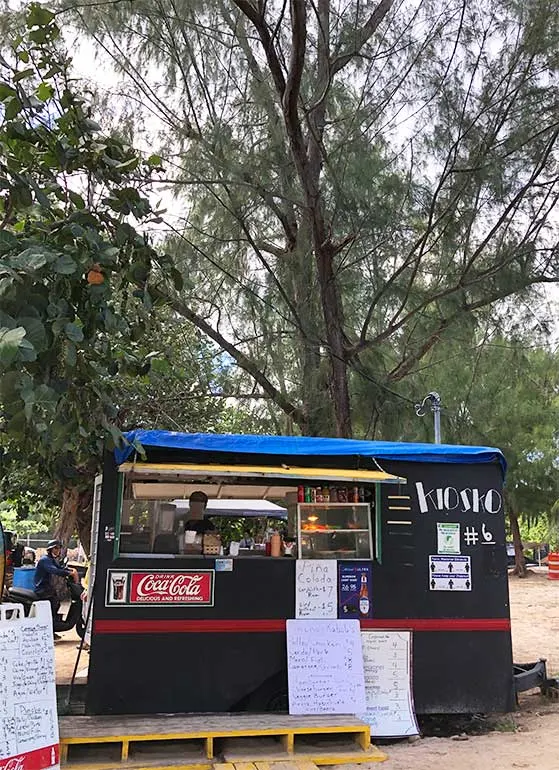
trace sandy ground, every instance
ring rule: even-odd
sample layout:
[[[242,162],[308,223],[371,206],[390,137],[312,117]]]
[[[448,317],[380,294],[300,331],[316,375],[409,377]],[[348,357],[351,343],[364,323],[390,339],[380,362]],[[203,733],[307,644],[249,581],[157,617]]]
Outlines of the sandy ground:
[[[538,691],[522,694],[519,709],[513,714],[496,717],[493,721],[496,730],[488,734],[467,737],[463,735],[452,738],[429,737],[382,747],[389,759],[381,765],[345,765],[343,770],[375,770],[381,767],[385,770],[484,770],[489,767],[493,770],[510,770],[516,768],[539,770],[544,767],[559,770],[559,702],[542,697]],[[527,663],[546,657],[549,675],[559,675],[559,581],[547,581],[545,568],[537,568],[525,579],[509,578],[514,662]],[[77,654],[78,639],[74,631],[62,635],[62,639],[56,643],[57,680],[61,683],[67,683],[71,677]],[[77,670],[82,671],[87,665],[89,655],[83,653]]]
[[[559,702],[542,697],[538,691],[521,694],[519,710],[512,714],[496,718],[494,724],[497,729],[490,734],[470,737],[465,740],[432,737],[383,747],[389,758],[382,766],[383,770],[507,770],[513,768],[524,768],[528,770],[540,770],[546,767],[559,770]],[[514,662],[519,663],[533,662],[546,657],[549,676],[559,674],[559,581],[548,581],[545,568],[537,568],[527,579],[509,579]],[[354,770],[363,766],[353,765]]]

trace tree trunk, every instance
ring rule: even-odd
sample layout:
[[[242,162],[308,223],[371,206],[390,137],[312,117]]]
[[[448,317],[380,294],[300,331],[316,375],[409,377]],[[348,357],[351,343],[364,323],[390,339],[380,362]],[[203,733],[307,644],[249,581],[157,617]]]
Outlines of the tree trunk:
[[[330,391],[336,425],[336,436],[343,438],[352,438],[351,408],[348,381],[348,367],[346,357],[346,349],[343,329],[344,323],[342,305],[339,289],[333,269],[333,256],[330,248],[324,246],[316,256],[326,339],[328,344],[328,354],[331,372]]]
[[[515,552],[515,566],[512,574],[522,578],[527,576],[527,570],[523,550],[517,514],[513,510],[512,506],[509,505],[509,519]]]
[[[65,543],[77,532],[82,546],[87,554],[89,554],[93,492],[93,480],[88,487],[85,480],[81,484],[67,485],[62,491],[62,503],[59,521],[54,535]]]

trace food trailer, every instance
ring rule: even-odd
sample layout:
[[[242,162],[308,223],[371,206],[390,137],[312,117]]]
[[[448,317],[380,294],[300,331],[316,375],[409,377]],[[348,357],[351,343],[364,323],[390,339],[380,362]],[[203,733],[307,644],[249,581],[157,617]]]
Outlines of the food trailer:
[[[512,660],[503,503],[504,457],[494,448],[297,437],[191,434],[139,429],[126,435],[128,445],[105,455],[103,475],[96,483],[92,562],[93,626],[86,708],[88,714],[136,714],[287,710],[286,620],[295,617],[296,560],[335,559],[341,575],[358,575],[357,586],[340,579],[336,617],[359,619],[362,629],[411,630],[413,637],[413,694],[417,713],[505,712],[514,706]],[[271,556],[270,542],[232,543],[212,532],[189,535],[181,509],[194,491],[207,495],[209,516],[212,501],[267,501],[287,511],[287,519],[271,537],[282,542],[278,556]]]

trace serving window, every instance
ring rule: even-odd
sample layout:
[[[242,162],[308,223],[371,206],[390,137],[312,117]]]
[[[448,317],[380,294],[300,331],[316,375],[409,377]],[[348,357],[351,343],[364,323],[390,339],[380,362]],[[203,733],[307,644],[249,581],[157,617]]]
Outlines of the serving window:
[[[121,505],[117,516],[115,555],[150,554],[154,557],[186,554],[262,556],[265,541],[270,542],[271,529],[283,536],[282,553],[305,559],[317,558],[381,560],[380,488],[382,484],[399,484],[406,480],[380,470],[373,471],[256,466],[179,464],[173,465],[137,462],[120,465]],[[189,497],[195,491],[203,491],[209,500],[204,518],[211,526],[190,526],[188,514]],[[270,516],[266,506],[274,509]]]
[[[182,498],[170,500],[162,493],[177,492],[190,493],[197,490],[204,491],[203,484],[191,489],[166,489],[166,485],[151,484],[149,490],[138,490],[130,480],[125,480],[123,486],[118,543],[115,555],[129,556],[138,555],[150,555],[154,558],[166,556],[195,555],[219,555],[223,552],[227,555],[231,543],[237,543],[235,556],[265,556],[265,540],[268,533],[275,530],[285,537],[288,529],[288,510],[280,504],[261,499],[209,499],[203,516],[193,524],[189,500]],[[248,493],[254,488],[246,487]],[[140,496],[149,494],[151,498]]]

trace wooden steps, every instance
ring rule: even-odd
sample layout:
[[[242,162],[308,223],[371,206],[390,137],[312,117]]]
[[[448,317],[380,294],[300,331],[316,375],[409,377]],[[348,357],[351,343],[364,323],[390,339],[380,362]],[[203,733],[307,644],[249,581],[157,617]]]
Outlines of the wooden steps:
[[[60,717],[61,760],[65,770],[113,770],[117,768],[133,770],[145,769],[187,770],[275,770],[312,770],[315,763],[320,765],[382,761],[387,757],[370,743],[370,727],[355,717],[325,716],[306,716],[300,717],[278,714],[220,714],[194,715],[181,715]]]

